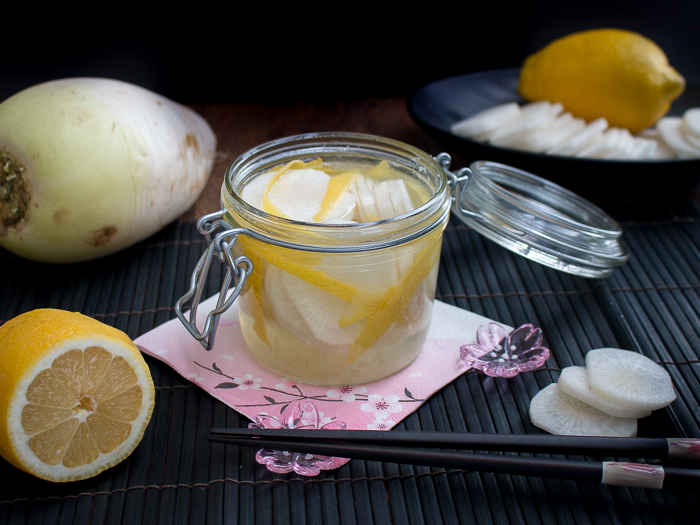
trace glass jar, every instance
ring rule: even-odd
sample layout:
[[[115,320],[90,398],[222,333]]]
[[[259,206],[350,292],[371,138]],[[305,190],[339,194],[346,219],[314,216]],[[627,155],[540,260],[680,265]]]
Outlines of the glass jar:
[[[364,384],[393,374],[411,363],[419,355],[428,334],[436,286],[442,234],[451,212],[483,234],[517,253],[561,270],[588,276],[603,277],[626,260],[626,252],[619,242],[620,228],[603,211],[564,189],[528,173],[495,163],[479,162],[454,174],[449,171],[450,156],[442,153],[435,158],[407,144],[381,137],[349,133],[316,133],[285,138],[258,146],[239,157],[227,172],[222,190],[222,210],[199,220],[199,229],[212,241],[196,268],[190,291],[176,303],[176,312],[192,335],[208,349],[212,348],[218,317],[237,297],[240,326],[251,355],[271,370],[296,381],[327,385]],[[294,161],[310,162],[320,158],[324,164],[366,171],[384,162],[420,195],[424,204],[406,214],[379,221],[354,224],[324,224],[299,222],[269,214],[247,203],[241,196],[244,188],[258,177]],[[216,308],[208,314],[203,330],[196,328],[196,312],[209,267],[216,256],[228,265]],[[191,301],[189,320],[182,307]]]
[[[228,170],[222,192],[223,213],[216,220],[226,221],[228,229],[240,229],[230,257],[253,265],[237,298],[240,323],[244,339],[252,355],[268,368],[287,378],[312,384],[339,385],[365,383],[391,375],[409,364],[417,357],[427,337],[435,292],[442,234],[450,213],[450,188],[442,167],[431,157],[416,148],[383,138],[349,134],[314,134],[289,138],[262,145],[241,156]],[[426,196],[424,204],[404,215],[374,222],[329,225],[299,222],[266,213],[244,201],[241,196],[243,188],[256,177],[295,160],[308,162],[322,157],[324,164],[357,168],[365,172],[383,161]]]

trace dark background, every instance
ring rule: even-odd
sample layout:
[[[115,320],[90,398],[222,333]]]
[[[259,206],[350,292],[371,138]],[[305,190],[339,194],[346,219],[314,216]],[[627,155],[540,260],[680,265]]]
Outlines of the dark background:
[[[332,101],[380,96],[405,96],[430,81],[467,72],[520,65],[525,57],[554,39],[574,31],[602,27],[615,27],[638,31],[661,45],[672,64],[691,83],[700,83],[700,2],[696,0],[641,1],[535,2],[436,2],[369,4],[328,2],[315,6],[298,2],[281,4],[202,0],[194,2],[172,2],[165,6],[123,3],[96,4],[88,10],[56,4],[49,7],[3,7],[3,59],[0,69],[0,101],[35,83],[73,76],[95,76],[117,78],[149,88],[185,104],[248,102]]]

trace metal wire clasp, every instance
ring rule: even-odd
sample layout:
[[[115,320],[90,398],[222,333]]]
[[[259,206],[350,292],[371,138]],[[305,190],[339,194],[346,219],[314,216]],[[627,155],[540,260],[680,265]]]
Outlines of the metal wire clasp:
[[[201,343],[206,350],[211,350],[220,316],[232,305],[253,269],[252,261],[248,257],[240,256],[234,259],[231,250],[237,239],[238,235],[248,233],[245,228],[233,228],[223,219],[224,209],[220,211],[201,217],[197,224],[198,230],[209,239],[208,248],[201,257],[196,266],[191,278],[189,291],[176,302],[175,309],[176,314],[190,334]],[[218,298],[216,307],[208,313],[203,330],[200,332],[196,326],[197,312],[212,260],[216,256],[228,265]],[[192,303],[188,316],[183,312],[183,308],[191,299]],[[212,234],[220,227],[225,229],[212,239]],[[234,285],[233,289],[229,291],[232,281]]]
[[[456,214],[461,215],[470,214],[469,210],[465,209],[462,203],[462,196],[466,190],[468,184],[471,179],[472,171],[467,167],[459,169],[456,173],[449,171],[451,163],[451,156],[447,153],[442,152],[434,158],[441,166],[448,179],[448,184],[452,189],[452,209]]]

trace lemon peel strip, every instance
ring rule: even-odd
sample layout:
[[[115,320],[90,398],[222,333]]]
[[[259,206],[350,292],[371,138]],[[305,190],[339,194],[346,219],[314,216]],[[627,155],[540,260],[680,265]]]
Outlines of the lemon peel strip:
[[[314,220],[319,222],[325,219],[335,207],[341,198],[349,189],[359,174],[358,172],[347,172],[332,177],[327,191],[321,206],[321,210],[314,216]]]
[[[398,173],[394,170],[390,166],[387,161],[383,160],[381,162],[369,169],[364,172],[364,174],[366,177],[378,182],[385,180],[389,180],[393,178],[397,178]]]
[[[305,281],[322,290],[348,302],[356,300],[366,300],[366,295],[353,286],[329,276],[325,273],[311,267],[321,262],[321,256],[313,254],[294,251],[278,247],[271,247],[255,239],[245,238],[239,238],[244,254],[262,257],[264,261],[277,267]],[[290,252],[288,256],[286,252]]]
[[[294,160],[288,163],[278,170],[268,183],[263,193],[262,200],[262,208],[265,212],[282,218],[289,219],[289,217],[276,207],[270,200],[268,195],[281,176],[293,169],[301,169],[321,166],[323,161],[320,157],[312,161],[306,162],[299,160]]]
[[[386,333],[401,314],[423,280],[431,271],[439,257],[439,250],[435,249],[434,242],[440,238],[441,230],[435,230],[427,241],[420,254],[401,282],[391,287],[381,296],[363,305],[352,316],[340,318],[339,327],[346,326],[365,318],[367,319],[366,325],[351,347],[346,360],[347,364],[352,364]]]

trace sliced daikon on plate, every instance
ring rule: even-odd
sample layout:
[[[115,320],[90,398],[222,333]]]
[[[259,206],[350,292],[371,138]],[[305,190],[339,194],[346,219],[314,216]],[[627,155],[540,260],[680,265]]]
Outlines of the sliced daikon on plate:
[[[586,125],[585,121],[579,118],[575,118],[569,113],[564,113],[556,118],[552,125],[548,127],[532,133],[522,146],[522,149],[538,153],[541,153],[550,148],[556,147],[583,130]]]
[[[656,147],[652,150],[650,159],[673,159],[677,157],[676,153],[665,143],[659,132],[656,128],[648,128],[638,133],[636,137],[652,140],[656,143]]]
[[[603,158],[607,155],[616,152],[622,135],[622,129],[613,127],[606,130],[603,134],[601,140],[583,149],[575,154],[576,157],[597,158]]]
[[[573,116],[569,113],[564,113],[551,119],[549,124],[538,128],[528,133],[523,133],[515,140],[510,142],[509,147],[536,152],[540,152],[551,145],[559,136],[563,128],[573,121]]]
[[[655,158],[657,151],[659,142],[657,140],[643,137],[634,137],[634,141],[632,149],[628,158],[635,160],[645,160]],[[672,156],[675,157],[675,154],[669,150]]]
[[[700,140],[700,108],[692,108],[685,111],[682,118],[683,123],[683,127],[687,135],[691,135]]]
[[[608,127],[608,122],[603,118],[599,118],[589,123],[578,133],[570,137],[567,141],[549,149],[545,150],[545,153],[568,156],[573,155],[604,139],[603,138],[603,133]]]
[[[461,137],[468,138],[483,134],[492,132],[507,122],[516,118],[521,112],[519,105],[515,102],[510,102],[486,109],[456,123],[451,126],[452,133]]]
[[[537,129],[543,128],[551,124],[554,120],[563,110],[563,106],[559,103],[550,103],[546,101],[541,101],[527,104],[521,108],[521,114],[515,119],[501,126],[495,131],[489,135],[488,142],[496,146],[509,147],[527,135]]]
[[[626,128],[620,128],[620,134],[617,143],[613,149],[602,156],[605,159],[630,159],[635,145],[635,138]]]
[[[681,128],[682,120],[680,117],[664,117],[657,122],[656,127],[665,143],[672,149],[673,149],[680,158],[695,158],[700,157],[700,149],[689,142],[684,136]]]
[[[700,139],[693,135],[687,132],[688,131],[682,127],[684,126],[681,126],[681,133],[684,139],[694,147],[700,149]]]

